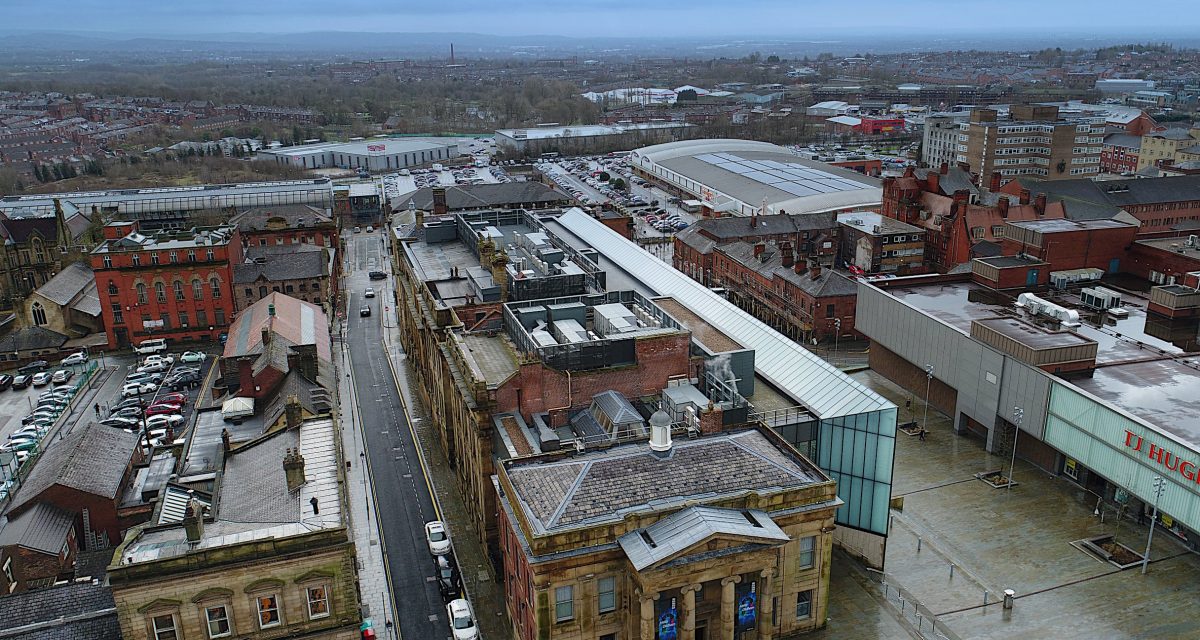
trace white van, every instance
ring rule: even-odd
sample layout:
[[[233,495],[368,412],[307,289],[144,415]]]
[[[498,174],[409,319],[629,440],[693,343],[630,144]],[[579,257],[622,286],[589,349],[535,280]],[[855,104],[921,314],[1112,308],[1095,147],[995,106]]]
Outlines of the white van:
[[[134,351],[140,355],[147,355],[161,353],[167,351],[167,344],[165,339],[159,338],[157,339],[148,339],[140,343],[134,347]]]

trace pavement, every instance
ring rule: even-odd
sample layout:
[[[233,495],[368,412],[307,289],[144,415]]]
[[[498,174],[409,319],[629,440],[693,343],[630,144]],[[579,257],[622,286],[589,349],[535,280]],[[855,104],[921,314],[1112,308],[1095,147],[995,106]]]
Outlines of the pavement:
[[[844,591],[834,575],[834,599],[849,598],[839,609],[844,612],[888,614],[911,634],[918,624],[926,638],[1189,638],[1200,637],[1195,621],[1200,617],[1200,600],[1194,594],[1194,577],[1200,569],[1200,558],[1161,530],[1155,534],[1148,574],[1142,576],[1137,568],[1121,570],[1071,546],[1072,541],[1107,534],[1141,554],[1149,531],[1129,517],[1120,520],[1110,508],[1103,509],[1104,518],[1094,515],[1097,498],[1074,483],[1017,460],[1012,490],[996,489],[973,477],[976,473],[1008,468],[1009,461],[987,453],[978,438],[953,434],[949,418],[931,409],[926,441],[898,433],[892,496],[904,498],[903,510],[893,510],[893,524],[886,551],[885,574],[859,584],[859,592]],[[921,419],[924,405],[918,396],[909,410],[903,407],[910,394],[868,369],[852,376],[901,406],[899,420]],[[1004,611],[998,597],[1007,588],[1017,592],[1013,610]],[[891,632],[886,632],[869,637],[892,638]],[[903,612],[897,594],[903,594]]]

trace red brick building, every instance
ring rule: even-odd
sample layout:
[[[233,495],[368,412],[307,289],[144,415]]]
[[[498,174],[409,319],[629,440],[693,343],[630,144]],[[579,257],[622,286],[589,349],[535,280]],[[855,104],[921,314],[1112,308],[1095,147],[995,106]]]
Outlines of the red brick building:
[[[79,550],[75,529],[75,519],[72,513],[48,503],[37,503],[33,507],[9,520],[0,530],[0,577],[0,595],[47,587],[61,579],[73,579],[75,559]]]
[[[901,178],[884,178],[881,214],[924,229],[926,243],[925,256],[929,265],[937,271],[948,272],[976,257],[998,254],[1005,224],[1014,221],[1065,218],[1065,209],[1061,203],[1049,203],[1043,194],[1032,199],[1029,190],[1021,190],[1015,198],[1000,191],[1000,174],[992,173],[989,190],[978,187],[977,177],[960,167],[951,168],[944,164],[939,169],[907,169]]]
[[[1141,136],[1125,133],[1113,133],[1105,136],[1100,158],[1102,172],[1119,174],[1137,171],[1138,160],[1141,144]]]
[[[866,135],[887,135],[903,133],[905,126],[905,122],[903,118],[878,118],[864,117],[855,129],[860,133]]]
[[[705,285],[709,284],[713,267],[713,252],[717,247],[734,242],[790,242],[797,258],[806,258],[821,264],[831,265],[838,251],[838,226],[835,214],[829,213],[790,214],[781,213],[777,215],[702,219],[676,235],[674,240],[673,267]]]
[[[1159,285],[1180,283],[1192,280],[1187,275],[1200,270],[1200,240],[1192,240],[1193,236],[1188,238],[1165,238],[1140,240],[1133,242],[1122,270]]]
[[[216,227],[140,233],[137,222],[113,222],[104,227],[104,241],[91,252],[90,261],[94,272],[110,349],[127,347],[151,338],[164,338],[172,342],[211,340],[224,331],[234,317],[234,298],[232,290],[232,265],[242,262],[242,248],[237,228],[229,225]]]
[[[1116,219],[1139,224],[1138,236],[1143,238],[1185,236],[1200,227],[1200,174],[1167,177],[1097,181],[1086,179],[1042,181],[1022,177],[1004,185],[1001,191],[1011,195],[1019,194],[1023,190],[1045,193],[1051,207],[1058,203],[1064,206],[1068,217],[1092,219],[1103,218]]]
[[[1103,219],[1095,220],[1044,219],[1038,220],[1008,222],[1005,227],[1000,245],[1003,256],[1023,254],[1034,257],[1048,264],[1051,271],[1058,271],[1085,268],[1097,268],[1109,273],[1116,273],[1121,270],[1124,256],[1136,237],[1137,226],[1119,221]]]
[[[829,163],[832,166],[842,167],[856,171],[865,175],[877,177],[882,174],[882,161],[877,158],[863,158],[855,160],[834,161]]]
[[[833,340],[835,335],[845,338],[855,336],[854,323],[857,298],[857,283],[841,273],[796,256],[791,245],[785,241],[753,244],[739,242],[719,247],[714,254],[711,286],[726,287],[728,299],[785,335],[805,342]]]

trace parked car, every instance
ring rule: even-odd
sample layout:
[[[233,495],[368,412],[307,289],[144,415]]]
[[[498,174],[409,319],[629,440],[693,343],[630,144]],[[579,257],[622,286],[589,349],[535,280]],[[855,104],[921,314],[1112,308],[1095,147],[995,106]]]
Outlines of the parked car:
[[[178,414],[182,411],[179,406],[167,404],[156,404],[147,408],[145,411],[145,416],[167,415]]]
[[[161,372],[134,372],[126,376],[125,383],[146,382],[152,382],[156,384],[160,383],[163,380],[164,376]]]
[[[4,390],[12,386],[13,376],[5,374],[0,374],[0,390]]]
[[[158,403],[163,404],[173,404],[181,406],[187,402],[188,396],[183,393],[169,393],[158,396]]]
[[[134,351],[140,355],[148,355],[161,353],[167,351],[167,344],[165,339],[159,338],[155,339],[147,339],[135,346]]]
[[[476,640],[479,636],[478,631],[471,607],[467,600],[461,598],[453,600],[446,606],[447,614],[454,640]]]
[[[425,531],[428,545],[430,552],[434,555],[442,555],[450,553],[451,549],[451,543],[447,532],[444,523],[440,521],[432,521],[425,524]]]
[[[139,366],[136,370],[138,372],[147,372],[151,373],[158,372],[164,372],[170,368],[170,364],[164,361],[156,360]]]
[[[130,407],[134,407],[141,408],[141,401],[136,398],[126,398],[111,406],[109,411],[113,412]]]
[[[69,400],[54,398],[50,398],[39,402],[37,406],[40,410],[43,408],[61,412],[70,404]]]
[[[39,387],[44,386],[50,383],[53,375],[53,373],[48,371],[41,371],[33,375],[32,381],[33,387]]]
[[[438,584],[441,595],[444,600],[449,600],[457,598],[461,595],[460,580],[458,571],[454,564],[452,556],[448,555],[435,556],[435,567]]]
[[[361,227],[357,226],[356,225],[353,229],[353,233],[360,233],[361,231]]]
[[[32,375],[26,374],[21,374],[14,377],[11,383],[12,390],[28,388],[32,381]]]
[[[360,307],[360,317],[369,317],[371,314],[371,307],[367,306]]]
[[[200,363],[205,361],[208,355],[202,352],[188,351],[180,355],[180,362],[187,363]]]
[[[30,374],[43,371],[49,367],[49,363],[44,360],[38,360],[29,363],[18,368],[18,373],[25,374]]]
[[[61,361],[61,365],[71,366],[85,364],[88,360],[88,354],[82,350],[69,355]]]
[[[157,429],[169,427],[173,429],[177,428],[187,420],[183,416],[176,414],[167,414],[163,415],[155,415],[146,418],[146,427],[149,429]]]
[[[126,429],[135,429],[140,428],[141,423],[140,419],[121,416],[114,416],[100,422],[101,425]]]
[[[141,417],[143,410],[140,406],[127,406],[122,408],[111,411],[109,417],[125,417],[135,419],[137,419]]]
[[[136,382],[128,383],[123,387],[121,392],[123,397],[132,397],[141,395],[145,393],[152,393],[157,390],[158,386],[155,382],[143,381],[145,382]]]
[[[64,383],[70,380],[74,376],[74,372],[68,369],[61,369],[54,372],[51,379],[52,383]]]
[[[387,278],[387,273],[380,271],[372,271],[368,273],[371,280],[383,280]]]

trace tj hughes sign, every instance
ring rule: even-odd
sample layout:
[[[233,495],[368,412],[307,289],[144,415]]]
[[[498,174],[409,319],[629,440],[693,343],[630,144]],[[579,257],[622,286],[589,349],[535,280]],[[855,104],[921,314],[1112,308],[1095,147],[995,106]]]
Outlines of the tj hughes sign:
[[[1156,444],[1129,430],[1125,430],[1125,444],[1126,448],[1138,454],[1145,455],[1152,464],[1160,467],[1166,471],[1176,473],[1187,480],[1200,485],[1200,468],[1197,464],[1182,458],[1170,450]]]

